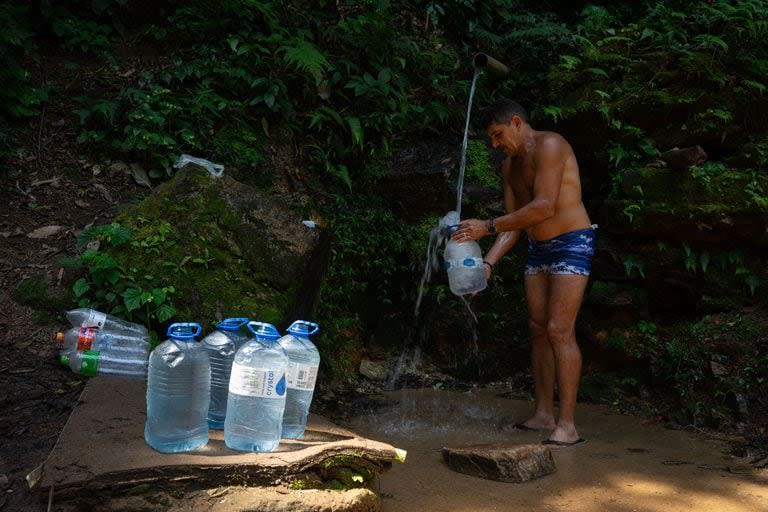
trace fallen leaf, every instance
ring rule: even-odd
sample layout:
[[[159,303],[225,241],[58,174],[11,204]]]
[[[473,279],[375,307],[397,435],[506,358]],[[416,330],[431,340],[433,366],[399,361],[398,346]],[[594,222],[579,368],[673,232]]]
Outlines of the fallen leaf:
[[[107,202],[112,203],[113,201],[112,196],[104,185],[96,183],[97,184],[93,184],[93,187],[101,192],[102,195]]]
[[[131,164],[131,169],[134,180],[137,184],[145,186],[151,189],[152,185],[146,172],[140,165],[136,164]]]
[[[130,170],[128,165],[124,162],[120,161],[115,161],[110,164],[109,169],[112,172],[122,172],[126,173]]]
[[[37,229],[27,234],[27,237],[36,239],[45,238],[53,235],[59,232],[63,229],[62,226],[54,225],[49,225]]]

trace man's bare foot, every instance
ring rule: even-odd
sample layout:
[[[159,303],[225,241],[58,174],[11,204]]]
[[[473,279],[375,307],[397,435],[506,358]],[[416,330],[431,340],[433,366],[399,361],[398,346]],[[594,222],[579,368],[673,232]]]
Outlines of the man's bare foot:
[[[522,423],[516,423],[506,424],[501,427],[502,432],[513,433],[521,431],[552,431],[555,427],[554,418],[549,418],[535,416]]]
[[[548,441],[550,441],[554,444],[561,445],[569,445],[574,444],[581,439],[576,431],[575,426],[571,424],[572,425],[557,425],[549,436]]]

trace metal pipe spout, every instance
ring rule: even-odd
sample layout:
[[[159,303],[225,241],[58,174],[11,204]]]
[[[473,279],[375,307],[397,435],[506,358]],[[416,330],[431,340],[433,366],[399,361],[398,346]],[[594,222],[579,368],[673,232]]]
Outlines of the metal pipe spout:
[[[482,68],[493,73],[501,78],[505,77],[510,74],[510,70],[506,65],[484,53],[477,53],[473,59],[474,66],[477,68]]]

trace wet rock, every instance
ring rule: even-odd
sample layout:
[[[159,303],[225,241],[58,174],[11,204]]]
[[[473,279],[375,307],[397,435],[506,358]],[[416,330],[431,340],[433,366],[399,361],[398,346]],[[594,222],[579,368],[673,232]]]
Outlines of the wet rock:
[[[367,359],[363,359],[360,364],[359,373],[370,380],[381,381],[387,380],[389,373],[388,367],[384,364],[371,361]]]
[[[426,215],[433,215],[437,212],[444,212],[455,203],[455,190],[449,179],[458,166],[460,145],[455,141],[447,138],[422,141],[403,149],[394,155],[389,164],[389,168],[383,178],[382,194],[393,205],[399,207],[401,213],[411,219],[419,219]],[[425,194],[424,190],[429,190],[430,194]]]
[[[701,146],[696,145],[691,147],[679,148],[676,147],[661,154],[660,158],[666,162],[672,169],[685,169],[689,167],[703,163],[708,159],[708,156]]]
[[[457,448],[443,448],[443,457],[447,465],[454,471],[491,480],[520,483],[536,479],[555,472],[556,468],[551,451],[548,447],[540,445],[520,444],[488,444]]]
[[[0,474],[0,489],[4,489],[8,486],[9,482],[8,476],[5,474]]]

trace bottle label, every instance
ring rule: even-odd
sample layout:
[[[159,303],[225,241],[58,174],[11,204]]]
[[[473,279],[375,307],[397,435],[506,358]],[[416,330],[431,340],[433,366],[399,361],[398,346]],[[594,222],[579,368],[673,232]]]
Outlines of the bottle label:
[[[77,350],[79,351],[90,350],[92,346],[95,334],[97,330],[95,328],[87,327],[80,327],[78,335]]]
[[[92,310],[88,317],[82,324],[83,327],[92,327],[101,328],[104,326],[106,319],[106,313],[96,311]]]
[[[288,388],[294,389],[311,391],[314,390],[315,385],[318,372],[318,366],[314,366],[299,364],[291,364],[287,369],[286,376]]]
[[[476,257],[472,258],[465,258],[462,260],[444,260],[444,267],[446,270],[457,267],[463,267],[468,268],[481,267],[482,269],[483,262],[482,258]]]
[[[100,351],[96,351],[86,350],[82,352],[82,357],[80,370],[79,374],[86,376],[96,376],[99,362]]]
[[[229,386],[229,392],[239,395],[263,398],[284,399],[286,391],[286,384],[285,371],[281,369],[254,368],[233,363]]]

